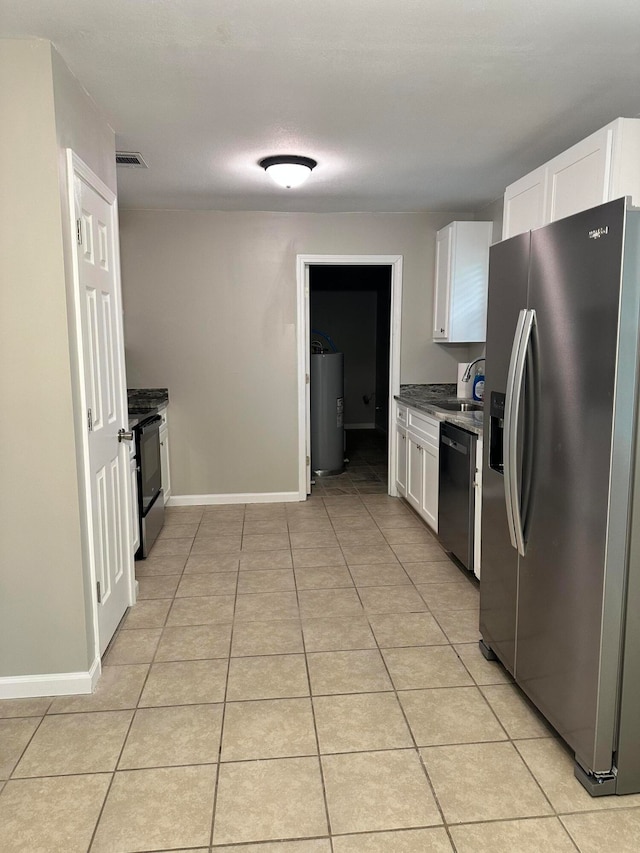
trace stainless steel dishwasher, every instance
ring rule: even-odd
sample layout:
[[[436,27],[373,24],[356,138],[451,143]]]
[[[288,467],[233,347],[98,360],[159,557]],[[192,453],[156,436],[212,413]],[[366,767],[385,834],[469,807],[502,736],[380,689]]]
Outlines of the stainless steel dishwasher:
[[[445,548],[449,551],[469,570],[473,572],[475,499],[474,486],[476,459],[476,436],[445,421],[440,430],[438,535]]]

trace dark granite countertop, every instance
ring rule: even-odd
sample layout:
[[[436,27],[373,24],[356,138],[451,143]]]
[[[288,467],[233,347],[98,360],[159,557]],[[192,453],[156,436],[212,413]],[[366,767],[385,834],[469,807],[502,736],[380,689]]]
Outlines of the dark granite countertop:
[[[167,406],[169,401],[168,388],[153,388],[151,389],[128,389],[128,409],[130,418],[148,414],[152,414]]]
[[[483,411],[469,412],[448,412],[437,408],[438,401],[455,400],[457,385],[453,384],[447,384],[401,385],[400,393],[394,398],[403,404],[414,408],[440,420],[445,421],[480,436],[483,434]]]

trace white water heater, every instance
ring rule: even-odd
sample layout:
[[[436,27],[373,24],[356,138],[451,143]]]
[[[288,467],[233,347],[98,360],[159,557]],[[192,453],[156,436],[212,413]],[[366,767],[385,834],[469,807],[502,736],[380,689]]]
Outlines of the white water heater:
[[[328,353],[312,353],[311,358],[310,391],[311,417],[311,467],[315,476],[319,477],[339,474],[344,471],[344,354],[336,352]]]

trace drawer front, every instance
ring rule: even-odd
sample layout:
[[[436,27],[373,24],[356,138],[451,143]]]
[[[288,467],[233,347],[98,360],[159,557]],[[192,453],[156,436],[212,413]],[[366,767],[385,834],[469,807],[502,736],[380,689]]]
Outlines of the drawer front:
[[[406,427],[408,418],[408,411],[406,407],[398,404],[396,411],[396,423]]]
[[[438,446],[439,442],[439,436],[440,422],[436,419],[410,409],[408,412],[408,419],[407,428],[413,433],[420,438],[431,444]]]

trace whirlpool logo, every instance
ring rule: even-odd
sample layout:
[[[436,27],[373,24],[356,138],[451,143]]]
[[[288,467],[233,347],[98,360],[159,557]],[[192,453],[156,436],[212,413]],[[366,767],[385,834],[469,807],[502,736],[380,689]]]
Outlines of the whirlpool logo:
[[[608,226],[605,226],[589,231],[588,234],[589,239],[598,239],[603,236],[608,235],[609,231]]]

